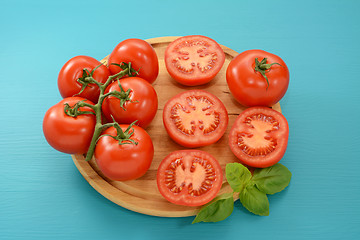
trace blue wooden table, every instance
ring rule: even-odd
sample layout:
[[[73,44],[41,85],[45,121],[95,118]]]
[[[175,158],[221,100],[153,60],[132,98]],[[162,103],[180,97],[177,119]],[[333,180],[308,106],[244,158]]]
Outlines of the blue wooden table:
[[[192,1],[184,0],[178,3],[167,1],[88,1],[12,1],[0,0],[0,101],[1,105],[0,152],[0,239],[223,239],[357,239],[360,234],[360,79],[360,28],[359,1],[218,1]],[[270,215],[266,217],[256,216],[248,212],[236,201],[234,213],[223,222],[191,225],[193,218],[164,218],[142,215],[117,206],[100,195],[85,181],[72,162],[70,156],[53,150],[46,142],[42,133],[42,118],[47,109],[61,99],[57,86],[57,73],[67,60],[76,55],[88,55],[100,59],[109,54],[115,45],[126,38],[138,38],[145,39],[163,36],[176,36],[198,34],[208,36],[238,52],[250,49],[263,49],[281,56],[286,62],[290,70],[290,85],[287,93],[281,101],[282,110],[291,125],[288,150],[281,162],[291,170],[293,177],[290,185],[285,191],[269,197],[270,205]]]

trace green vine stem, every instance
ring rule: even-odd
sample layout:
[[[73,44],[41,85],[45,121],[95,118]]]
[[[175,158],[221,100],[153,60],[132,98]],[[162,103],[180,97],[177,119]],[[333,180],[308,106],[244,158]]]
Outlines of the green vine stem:
[[[102,112],[101,108],[104,101],[108,96],[112,95],[116,97],[121,93],[116,91],[105,94],[104,93],[109,84],[118,79],[126,75],[130,76],[134,76],[138,72],[131,68],[131,63],[128,64],[124,63],[121,66],[122,71],[114,75],[110,76],[104,84],[100,83],[93,78],[91,74],[86,74],[85,78],[83,79],[86,84],[91,83],[95,84],[99,87],[100,91],[100,96],[99,94],[98,102],[94,105],[89,104],[83,101],[78,102],[74,107],[66,106],[65,104],[64,109],[65,113],[70,116],[75,117],[81,114],[85,114],[85,112],[78,111],[80,107],[88,107],[92,109],[95,113],[87,111],[87,113],[95,114],[96,118],[96,122],[92,139],[85,158],[86,161],[90,161],[92,159],[95,149],[96,144],[103,130],[109,127],[113,126],[119,131],[119,126],[117,122],[109,123],[102,124]],[[125,135],[121,130],[120,135]]]

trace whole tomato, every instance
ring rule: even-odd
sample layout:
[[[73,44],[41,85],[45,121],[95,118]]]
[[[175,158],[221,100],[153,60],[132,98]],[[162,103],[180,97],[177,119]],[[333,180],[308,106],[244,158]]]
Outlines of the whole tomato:
[[[115,127],[110,127],[103,132],[104,135],[98,141],[95,150],[95,158],[98,166],[104,175],[110,179],[118,181],[123,181],[136,179],[144,175],[149,168],[153,159],[154,151],[152,140],[145,130],[137,126],[131,126],[129,130],[129,125],[119,125],[122,130],[122,134],[119,135]]]
[[[108,121],[112,121],[113,117],[118,123],[125,124],[129,124],[138,119],[137,125],[143,128],[147,127],[152,121],[156,114],[158,106],[158,100],[156,92],[150,83],[139,77],[130,77],[116,81],[109,85],[105,91],[105,94],[114,91],[122,92],[120,99],[114,96],[110,96],[105,99],[102,105],[102,109],[105,116]]]
[[[94,72],[92,77],[97,81],[104,84],[110,75],[109,69],[104,65],[100,66],[101,62],[91,57],[87,56],[76,56],[67,61],[61,69],[58,76],[58,86],[60,93],[63,98],[71,97],[77,94],[77,96],[85,98],[91,101],[97,103],[100,92],[99,87],[95,84],[86,84],[84,81],[91,71],[97,67],[98,67]],[[81,91],[84,85],[81,82],[85,83],[85,87],[81,93]],[[83,70],[87,69],[88,73]]]
[[[119,43],[114,49],[111,53],[108,59],[108,63],[111,74],[113,75],[119,72],[121,69],[120,67],[112,64],[120,64],[123,62],[127,63],[131,62],[132,68],[139,72],[137,76],[144,79],[150,83],[152,83],[156,80],[159,71],[158,58],[154,49],[150,44],[143,40],[139,39],[128,39]]]
[[[80,97],[70,97],[64,99],[50,108],[45,114],[43,122],[43,133],[48,143],[55,149],[61,152],[72,154],[83,154],[87,152],[92,138],[96,122],[96,118],[94,114],[83,114],[73,117],[66,114],[64,109],[66,102],[71,107],[80,101],[84,101],[89,104],[94,105],[92,102]],[[92,108],[86,107],[80,107],[79,111],[93,112]]]
[[[230,63],[227,68],[226,77],[229,88],[232,94],[239,103],[245,106],[271,106],[278,102],[285,94],[288,88],[289,82],[289,71],[284,61],[276,55],[262,50],[248,50],[237,55]]]

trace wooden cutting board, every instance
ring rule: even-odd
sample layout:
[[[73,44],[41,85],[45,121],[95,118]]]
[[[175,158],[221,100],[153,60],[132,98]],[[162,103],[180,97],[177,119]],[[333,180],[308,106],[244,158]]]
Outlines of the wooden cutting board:
[[[226,79],[226,70],[229,63],[238,53],[231,49],[221,45],[226,55],[226,60],[221,70],[211,82],[205,85],[194,87],[187,87],[179,84],[171,78],[166,69],[164,59],[164,52],[169,43],[179,37],[160,37],[147,40],[154,48],[157,54],[159,61],[159,74],[157,79],[153,84],[158,96],[159,103],[157,113],[152,123],[146,130],[152,138],[155,152],[153,161],[150,168],[144,176],[136,180],[120,182],[107,179],[101,172],[93,159],[87,163],[82,155],[72,155],[72,158],[79,171],[92,187],[109,200],[123,207],[133,211],[149,215],[167,217],[182,217],[196,215],[200,207],[189,207],[176,205],[171,203],[164,199],[157,189],[156,180],[156,173],[159,165],[163,158],[173,151],[178,150],[185,149],[171,140],[164,128],[162,120],[162,113],[165,103],[173,96],[181,92],[192,89],[202,89],[214,94],[225,104],[229,115],[229,124],[227,130],[222,138],[216,143],[209,146],[198,148],[211,154],[219,161],[222,167],[223,171],[227,163],[235,162],[236,158],[228,146],[228,137],[229,131],[239,113],[245,109],[232,96],[227,86]],[[219,194],[232,191],[224,176],[222,189]],[[279,102],[272,107],[281,113],[280,105]],[[101,61],[107,63],[107,57]]]

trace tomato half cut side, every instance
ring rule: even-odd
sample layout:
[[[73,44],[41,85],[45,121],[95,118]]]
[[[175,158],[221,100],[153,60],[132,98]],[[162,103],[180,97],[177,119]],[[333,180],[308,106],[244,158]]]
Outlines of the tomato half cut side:
[[[259,168],[265,168],[273,165],[280,161],[284,155],[287,147],[289,131],[287,120],[281,113],[267,107],[252,107],[243,111],[237,118],[229,134],[229,144],[232,151],[241,162],[249,166]]]
[[[181,37],[169,44],[165,52],[165,62],[167,70],[171,77],[181,84],[189,86],[195,86],[204,84],[213,79],[223,66],[225,59],[225,54],[220,45],[212,39],[201,35],[191,35],[189,36]]]
[[[165,105],[163,112],[163,121],[166,131],[173,140],[184,147],[193,148],[209,145],[218,141],[224,134],[228,124],[228,116],[226,108],[219,98],[209,92],[202,90],[189,90],[179,94],[170,99]]]
[[[189,206],[201,206],[211,201],[217,195],[221,188],[223,179],[222,169],[218,161],[213,156],[206,152],[198,150],[179,150],[171,153],[162,160],[157,172],[157,185],[162,196],[170,202],[175,204]]]

